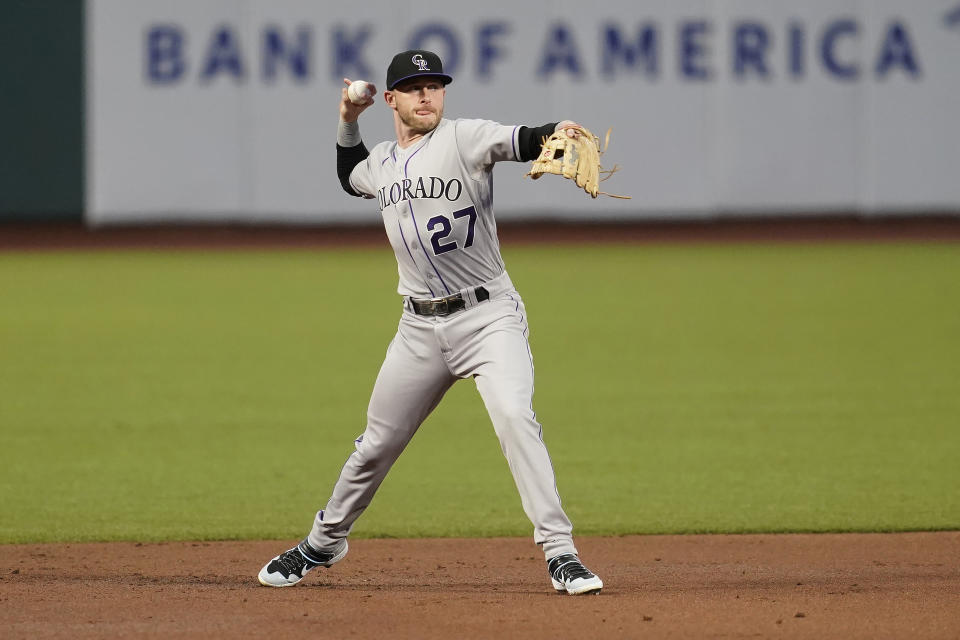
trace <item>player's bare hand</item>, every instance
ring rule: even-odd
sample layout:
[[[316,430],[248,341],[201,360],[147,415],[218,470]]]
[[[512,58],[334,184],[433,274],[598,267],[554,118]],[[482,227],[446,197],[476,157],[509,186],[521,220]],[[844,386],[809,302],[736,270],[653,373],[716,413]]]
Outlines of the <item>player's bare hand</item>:
[[[341,91],[341,101],[339,106],[340,118],[345,122],[355,122],[361,113],[374,103],[374,97],[377,91],[375,85],[369,83],[370,94],[364,102],[358,104],[353,102],[348,95],[348,87],[354,82],[348,78],[342,78],[345,86]]]
[[[576,138],[580,137],[580,130],[582,127],[577,123],[571,120],[564,120],[556,125],[555,130],[556,131],[566,130],[566,135],[571,138]]]

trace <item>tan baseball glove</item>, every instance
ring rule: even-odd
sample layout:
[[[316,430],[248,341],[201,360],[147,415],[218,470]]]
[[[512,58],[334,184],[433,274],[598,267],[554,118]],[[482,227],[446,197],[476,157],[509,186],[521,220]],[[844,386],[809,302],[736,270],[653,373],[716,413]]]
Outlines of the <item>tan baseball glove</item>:
[[[610,170],[604,170],[600,163],[600,156],[606,151],[612,129],[607,131],[603,150],[600,149],[600,140],[587,129],[577,124],[560,129],[544,139],[540,155],[533,163],[531,169],[526,175],[536,179],[547,173],[559,175],[572,180],[594,198],[602,195],[629,200],[630,196],[620,196],[599,191],[599,182],[607,179],[618,170],[617,166]],[[572,138],[566,133],[571,128],[580,134]]]

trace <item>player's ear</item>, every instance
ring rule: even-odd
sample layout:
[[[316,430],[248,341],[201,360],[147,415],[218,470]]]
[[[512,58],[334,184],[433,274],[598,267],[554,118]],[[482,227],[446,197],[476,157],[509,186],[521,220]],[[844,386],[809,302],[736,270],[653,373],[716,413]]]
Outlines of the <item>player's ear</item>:
[[[392,108],[395,108],[395,97],[393,92],[388,90],[389,91],[384,91],[383,95],[385,103]]]

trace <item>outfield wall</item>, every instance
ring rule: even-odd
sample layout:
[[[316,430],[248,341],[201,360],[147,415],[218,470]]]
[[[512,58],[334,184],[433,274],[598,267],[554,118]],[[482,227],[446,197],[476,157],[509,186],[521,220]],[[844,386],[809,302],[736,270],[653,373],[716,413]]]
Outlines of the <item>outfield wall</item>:
[[[34,8],[22,23],[22,52],[5,54],[5,77],[32,78],[38,94],[4,103],[28,105],[8,116],[0,207],[16,212],[49,206],[54,192],[69,196],[52,205],[68,210],[83,185],[87,220],[96,224],[149,221],[372,222],[378,218],[368,203],[344,197],[335,178],[333,143],[340,77],[364,77],[382,85],[385,64],[394,51],[420,45],[439,51],[456,79],[447,96],[447,116],[489,117],[507,123],[535,124],[572,116],[601,133],[610,125],[614,130],[608,161],[625,167],[605,186],[635,199],[589,201],[551,177],[537,183],[522,179],[524,165],[497,168],[498,214],[501,219],[541,217],[629,219],[844,212],[877,215],[960,211],[960,131],[953,114],[960,112],[960,3],[956,0],[793,1],[749,0],[611,2],[585,8],[570,2],[420,2],[416,6],[382,0],[363,3],[361,12],[305,0],[86,0],[86,163],[74,162],[80,143],[48,126],[20,126],[45,109],[82,116],[84,108],[45,89],[65,82],[50,74],[47,56],[67,60],[69,34],[39,29]],[[368,144],[392,136],[390,114],[381,102],[361,120]],[[29,151],[60,165],[46,173],[21,161]]]
[[[50,220],[79,219],[83,206],[83,83],[82,0],[33,0],[0,3],[0,221],[12,219]]]

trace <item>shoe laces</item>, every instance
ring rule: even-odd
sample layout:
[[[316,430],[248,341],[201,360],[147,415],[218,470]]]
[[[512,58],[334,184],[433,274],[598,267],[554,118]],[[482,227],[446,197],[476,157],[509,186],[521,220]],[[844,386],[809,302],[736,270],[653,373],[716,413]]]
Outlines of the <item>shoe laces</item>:
[[[564,556],[560,556],[551,561],[551,565],[555,565],[551,570],[552,575],[557,581],[566,582],[574,580],[578,578],[592,578],[594,575],[580,562],[576,556],[569,554]]]
[[[289,573],[295,573],[299,574],[302,570],[304,566],[314,566],[314,563],[309,562],[301,553],[297,547],[281,555],[277,561],[280,566]]]

